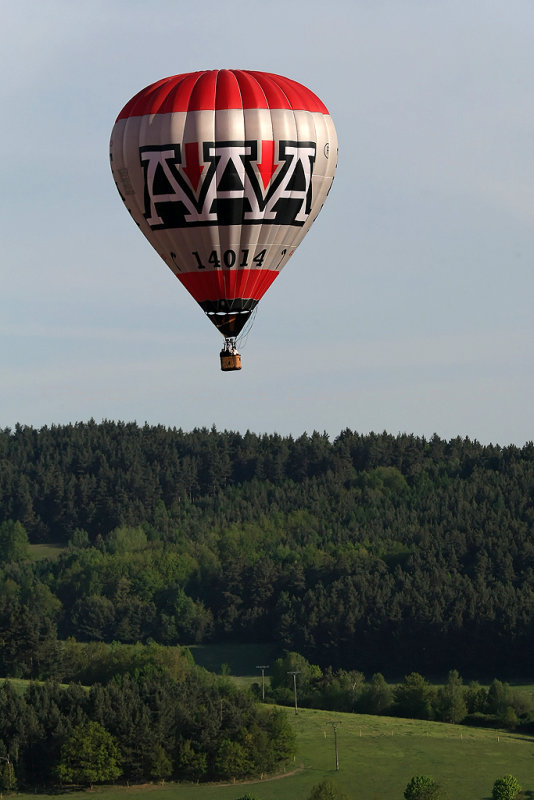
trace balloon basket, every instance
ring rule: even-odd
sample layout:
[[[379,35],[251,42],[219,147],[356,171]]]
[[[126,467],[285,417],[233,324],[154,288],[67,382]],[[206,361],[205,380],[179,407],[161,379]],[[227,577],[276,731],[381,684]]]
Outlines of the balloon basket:
[[[221,366],[221,371],[233,371],[241,369],[241,355],[238,353],[230,353],[224,349],[220,354]]]
[[[235,337],[225,337],[224,348],[220,351],[221,369],[223,371],[233,371],[241,369],[241,355],[237,350]]]

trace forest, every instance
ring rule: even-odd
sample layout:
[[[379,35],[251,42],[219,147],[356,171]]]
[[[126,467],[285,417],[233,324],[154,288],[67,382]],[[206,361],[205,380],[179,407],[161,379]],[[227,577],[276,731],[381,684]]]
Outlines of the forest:
[[[295,651],[323,669],[355,669],[394,678],[412,671],[443,676],[455,668],[466,678],[532,678],[531,646],[534,630],[534,443],[517,446],[482,445],[474,440],[343,431],[334,439],[317,432],[297,437],[199,429],[192,431],[122,422],[91,422],[37,429],[21,425],[0,431],[0,675],[55,680],[69,673],[66,642],[152,642],[167,646],[212,642],[275,642],[281,651]],[[63,548],[56,559],[31,560],[28,544],[49,543]]]
[[[0,682],[0,791],[17,787],[33,788],[115,781],[138,783],[169,779],[185,781],[228,780],[271,772],[294,753],[295,737],[284,712],[256,704],[249,693],[237,689],[228,681],[209,674],[180,657],[160,658],[152,651],[142,671],[118,672],[108,681],[83,687],[80,683],[61,686],[54,682],[30,683],[23,692],[8,681]]]

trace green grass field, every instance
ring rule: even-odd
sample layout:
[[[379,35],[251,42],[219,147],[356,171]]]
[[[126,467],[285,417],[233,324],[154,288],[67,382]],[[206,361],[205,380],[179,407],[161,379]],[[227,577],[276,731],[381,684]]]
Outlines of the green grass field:
[[[39,561],[47,559],[56,560],[60,554],[66,550],[65,546],[57,544],[30,544],[29,549],[30,559],[33,561]]]
[[[227,669],[229,676],[248,681],[261,680],[261,671],[256,669],[258,665],[270,665],[278,658],[283,657],[283,652],[279,652],[274,644],[226,644],[193,645],[189,647],[196,663],[200,666],[219,675],[223,673],[223,667]]]
[[[494,779],[508,773],[514,774],[525,790],[534,791],[534,738],[493,730],[472,728],[420,721],[346,714],[334,714],[317,710],[301,709],[297,715],[290,711],[289,716],[297,732],[298,752],[294,763],[288,767],[287,774],[273,779],[233,785],[197,785],[167,784],[163,786],[121,787],[97,787],[92,791],[102,800],[124,800],[129,796],[142,798],[149,792],[157,800],[236,800],[247,792],[260,800],[306,800],[314,784],[326,779],[334,780],[351,800],[402,800],[404,788],[414,774],[430,774],[441,783],[449,800],[489,800]],[[338,731],[339,773],[335,769],[335,753],[333,727],[328,722],[339,722]],[[88,796],[81,791],[68,794],[72,800]],[[20,800],[36,800],[37,795],[17,795]]]

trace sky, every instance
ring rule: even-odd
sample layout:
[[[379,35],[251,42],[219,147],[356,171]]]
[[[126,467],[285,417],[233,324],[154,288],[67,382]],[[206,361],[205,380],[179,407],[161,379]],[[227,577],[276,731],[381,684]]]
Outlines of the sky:
[[[2,9],[0,102],[2,107],[0,209],[0,427],[13,428],[16,423],[38,427],[107,419],[191,429],[200,427],[299,436],[316,430],[333,438],[345,429],[475,439],[485,444],[522,445],[534,438],[534,0],[291,0],[256,4],[242,0],[206,0],[194,4],[177,0],[17,0]],[[109,168],[108,141],[117,114],[134,93],[161,78],[190,70],[239,67],[278,73],[305,84],[325,102],[336,125],[339,142],[338,169],[330,195],[315,224],[261,303],[242,353],[243,370],[224,374],[219,367],[221,336],[134,225],[118,194]]]

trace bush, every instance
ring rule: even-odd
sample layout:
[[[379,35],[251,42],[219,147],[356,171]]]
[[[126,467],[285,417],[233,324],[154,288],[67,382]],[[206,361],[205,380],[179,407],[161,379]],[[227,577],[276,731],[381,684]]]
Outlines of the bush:
[[[330,781],[324,781],[313,786],[310,794],[308,800],[347,800],[346,796],[339,793],[335,784]]]
[[[424,775],[412,777],[404,792],[404,796],[405,800],[439,800],[440,796],[440,786],[429,776]]]
[[[493,800],[515,800],[515,799],[521,790],[521,786],[515,777],[511,775],[506,775],[496,780],[493,786],[492,795]]]

